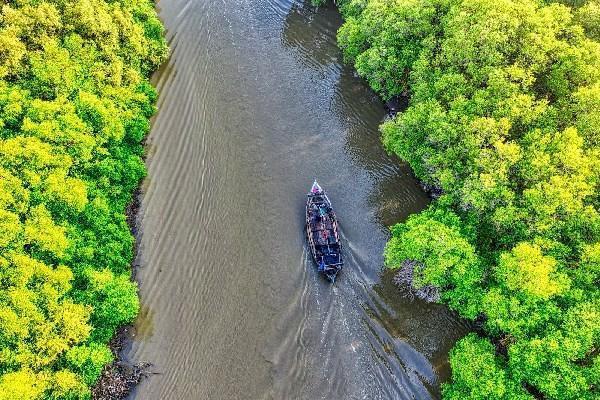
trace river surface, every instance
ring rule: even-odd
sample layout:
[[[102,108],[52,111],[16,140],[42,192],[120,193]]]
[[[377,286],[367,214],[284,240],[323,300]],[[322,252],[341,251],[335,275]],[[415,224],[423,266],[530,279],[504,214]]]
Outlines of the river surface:
[[[447,350],[467,331],[465,325],[444,307],[403,300],[382,269],[382,254],[389,226],[426,207],[428,200],[405,165],[382,150],[377,128],[386,115],[382,103],[342,60],[334,38],[342,20],[333,6],[316,11],[300,0],[162,0],[157,4],[173,54],[153,79],[160,93],[159,106],[148,141],[148,176],[143,185],[142,203],[138,218],[138,272],[142,309],[136,324],[137,334],[126,355],[131,361],[152,363],[151,373],[130,398],[140,400],[257,399],[439,399],[440,385],[448,376]],[[315,176],[328,192],[339,219],[347,264],[333,287],[320,276],[308,256],[303,229],[305,196]]]

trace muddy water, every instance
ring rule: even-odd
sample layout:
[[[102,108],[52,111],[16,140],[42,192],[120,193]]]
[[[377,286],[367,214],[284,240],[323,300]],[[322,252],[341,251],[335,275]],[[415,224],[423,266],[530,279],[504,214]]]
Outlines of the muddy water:
[[[343,66],[334,36],[342,21],[333,7],[316,12],[298,0],[161,0],[158,6],[173,54],[154,79],[160,92],[159,109],[148,142],[148,176],[143,187],[142,205],[138,218],[139,232],[138,277],[142,304],[135,340],[127,354],[132,360],[153,362],[152,374],[131,397],[139,400],[166,399],[416,399],[439,398],[439,383],[448,377],[447,353],[452,343],[466,331],[462,323],[444,308],[399,299],[387,276],[382,276],[382,250],[388,235],[386,227],[425,207],[428,201],[406,167],[381,149],[377,127],[384,117],[383,105],[349,67]],[[321,278],[309,259],[303,234],[303,197],[315,176],[328,192],[341,222],[347,264],[334,287]]]

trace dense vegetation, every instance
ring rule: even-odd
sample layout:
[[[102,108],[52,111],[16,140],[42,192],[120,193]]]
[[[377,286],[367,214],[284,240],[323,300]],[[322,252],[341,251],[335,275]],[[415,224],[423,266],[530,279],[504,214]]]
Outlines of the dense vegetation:
[[[156,95],[147,78],[166,55],[166,45],[162,37],[163,28],[155,13],[153,4],[147,0],[6,0],[1,2],[0,21],[0,400],[59,399],[87,399],[104,365],[113,359],[107,343],[120,325],[132,321],[138,310],[137,289],[130,279],[133,240],[126,222],[125,209],[144,172],[141,141],[148,130]]]
[[[450,354],[452,380],[443,386],[444,399],[600,399],[600,196],[600,2],[596,0],[551,1],[535,0],[342,0],[337,2],[346,20],[337,37],[345,57],[383,98],[409,96],[409,107],[381,127],[386,148],[408,162],[419,179],[443,190],[444,194],[425,211],[392,228],[392,237],[385,250],[386,264],[397,269],[407,260],[416,265],[414,286],[434,285],[441,290],[441,299],[464,317],[477,321],[482,328],[459,341]]]

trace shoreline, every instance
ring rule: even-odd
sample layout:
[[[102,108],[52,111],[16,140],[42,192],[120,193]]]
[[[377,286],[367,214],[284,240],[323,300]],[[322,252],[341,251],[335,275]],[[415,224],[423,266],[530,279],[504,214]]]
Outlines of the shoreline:
[[[131,345],[136,333],[134,323],[132,323],[121,327],[110,341],[108,345],[113,355],[114,359],[111,363],[105,366],[97,382],[91,389],[92,394],[91,400],[121,400],[127,398],[135,389],[142,379],[146,377],[146,370],[153,364],[144,362],[134,364],[125,359],[123,355],[123,350]],[[138,252],[138,233],[137,218],[141,203],[142,188],[143,179],[133,194],[132,199],[130,203],[125,210],[126,220],[134,240],[133,257],[131,264],[131,281],[135,281],[138,266],[136,263]],[[145,137],[143,143],[145,148]]]

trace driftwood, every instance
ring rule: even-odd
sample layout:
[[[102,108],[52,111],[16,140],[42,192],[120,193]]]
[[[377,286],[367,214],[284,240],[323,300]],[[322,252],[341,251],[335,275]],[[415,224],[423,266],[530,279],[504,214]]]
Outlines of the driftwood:
[[[123,362],[116,362],[107,366],[104,370],[99,380],[92,390],[92,398],[96,400],[114,400],[125,399],[136,385],[147,375],[146,369],[151,365],[147,363],[143,363],[135,365],[130,365]]]
[[[394,284],[399,288],[403,295],[411,300],[417,298],[432,303],[440,301],[440,296],[438,288],[432,285],[427,285],[417,288],[414,285],[414,269],[420,265],[418,262],[409,260],[403,262],[401,267],[395,275],[393,279]]]

